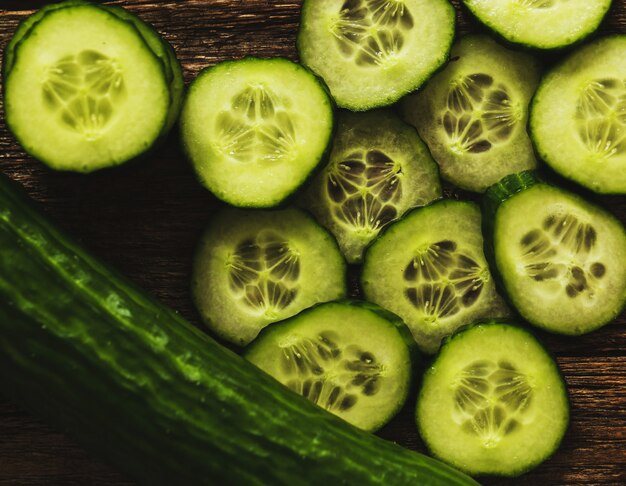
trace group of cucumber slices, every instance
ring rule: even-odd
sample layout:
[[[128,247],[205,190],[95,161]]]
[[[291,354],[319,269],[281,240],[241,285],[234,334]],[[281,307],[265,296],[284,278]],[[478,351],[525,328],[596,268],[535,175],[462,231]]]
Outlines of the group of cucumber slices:
[[[526,328],[503,320],[515,316],[550,332],[581,335],[609,323],[626,304],[626,233],[621,223],[604,209],[534,173],[541,159],[563,176],[597,193],[626,194],[626,35],[604,37],[574,50],[542,78],[542,68],[531,52],[503,46],[486,35],[469,35],[454,41],[455,10],[447,0],[304,0],[298,43],[301,65],[285,59],[248,58],[220,63],[199,73],[183,101],[182,71],[171,47],[148,25],[120,8],[70,0],[41,9],[22,23],[5,51],[3,72],[7,123],[25,149],[54,169],[87,172],[119,164],[143,154],[163,138],[179,116],[182,145],[201,183],[231,208],[220,209],[205,232],[195,258],[192,291],[202,319],[220,338],[245,348],[245,357],[298,393],[364,430],[378,430],[403,406],[414,383],[418,352],[436,356],[421,378],[416,415],[419,432],[434,455],[471,474],[519,475],[543,461],[557,449],[569,422],[568,394],[556,363]],[[473,14],[506,41],[537,49],[564,48],[594,32],[611,5],[609,0],[463,0]],[[482,208],[474,202],[442,198],[440,176],[451,184],[482,195]],[[347,264],[361,264],[358,292],[349,292]],[[351,293],[365,300],[345,299]],[[385,107],[398,101],[397,111]]]

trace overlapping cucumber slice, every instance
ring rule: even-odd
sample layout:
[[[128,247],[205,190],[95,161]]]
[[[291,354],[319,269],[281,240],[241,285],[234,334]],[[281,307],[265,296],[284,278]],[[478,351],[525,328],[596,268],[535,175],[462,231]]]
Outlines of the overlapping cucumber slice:
[[[552,168],[564,176],[596,192],[626,194],[626,62],[626,35],[616,35],[599,39],[577,50],[546,75],[539,88],[532,104],[530,128],[538,153]]]
[[[416,418],[420,434],[433,454],[440,459],[472,475],[518,476],[543,462],[558,448],[569,423],[569,406],[566,387],[556,363],[532,334],[520,327],[500,322],[484,322],[461,331],[447,341],[424,376],[417,403]]]
[[[328,165],[313,181],[304,194],[303,203],[321,223],[333,233],[349,263],[359,263],[364,249],[388,223],[400,217],[409,208],[424,205],[441,196],[441,191],[437,167],[426,147],[413,128],[405,124],[395,115],[388,111],[379,110],[366,113],[340,112],[337,131],[334,138]]]
[[[202,184],[220,199],[238,207],[274,207],[290,196],[306,181],[321,162],[329,144],[333,128],[333,104],[321,82],[307,69],[286,59],[268,59],[247,58],[237,61],[224,62],[202,72],[190,87],[181,116],[181,134],[186,151]]]
[[[300,32],[298,36],[298,48],[302,62],[324,79],[338,105],[345,108],[360,111],[391,104],[407,93],[419,87],[447,58],[454,33],[455,12],[452,6],[445,0],[305,0],[302,8]]]
[[[44,8],[23,22],[7,49],[3,69],[5,76],[5,103],[8,125],[26,150],[54,169],[88,172],[120,164],[136,157],[150,149],[175,121],[182,96],[182,74],[173,52],[168,53],[165,45],[153,29],[132,15],[118,8],[105,8],[91,3],[72,0]],[[156,53],[149,47],[160,47],[162,55]]]
[[[611,0],[462,0],[478,20],[510,42],[521,44],[527,47],[542,49],[553,49],[562,48],[584,39],[595,31],[611,6]]]
[[[562,189],[542,182],[532,173],[526,172],[508,177],[487,191],[485,202],[486,237],[489,249],[504,288],[512,304],[528,322],[553,332],[573,335],[590,332],[608,323],[617,316],[626,303],[626,233],[621,223],[608,212],[576,195]]]
[[[342,298],[346,292],[346,264],[333,237],[304,212],[296,209],[273,211],[251,211],[226,209],[215,216],[203,237],[196,254],[192,279],[192,288],[195,301],[202,318],[211,329],[224,339],[239,345],[247,345],[267,324],[289,317],[314,304]]]
[[[540,71],[537,62],[529,55],[504,48],[486,36],[472,35],[461,38],[452,48],[452,60],[442,72],[435,75],[423,90],[408,96],[402,102],[402,111],[406,120],[417,128],[421,137],[427,144],[440,167],[443,178],[464,189],[480,192],[506,175],[535,167],[536,161],[526,129],[529,102],[539,81]]]
[[[479,207],[469,202],[443,200],[422,208],[415,209],[399,221],[390,225],[368,249],[365,255],[361,281],[365,298],[399,315],[409,327],[420,349],[428,354],[434,354],[438,349],[443,338],[454,332],[457,328],[485,317],[501,317],[508,314],[508,310],[498,294],[483,253],[483,240],[481,232],[481,217]]]
[[[410,332],[399,318],[375,305],[363,302],[348,301],[322,304],[306,310],[290,319],[268,326],[246,350],[245,357],[294,391],[356,426],[372,432],[381,427],[395,415],[405,402],[411,384],[412,370],[412,357],[414,345]]]

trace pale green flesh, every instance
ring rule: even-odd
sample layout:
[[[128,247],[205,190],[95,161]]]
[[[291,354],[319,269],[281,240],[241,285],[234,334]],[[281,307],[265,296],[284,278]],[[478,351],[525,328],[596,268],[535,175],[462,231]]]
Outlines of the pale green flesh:
[[[295,209],[277,211],[261,211],[225,210],[216,217],[203,237],[195,258],[192,280],[192,287],[195,301],[202,318],[211,329],[223,338],[238,345],[246,345],[269,323],[287,318],[312,305],[344,297],[346,290],[345,263],[333,238],[307,215]]]
[[[298,47],[302,62],[324,79],[338,105],[342,107],[360,111],[391,104],[405,94],[419,87],[446,60],[454,32],[454,8],[445,0],[309,0],[303,5]]]
[[[497,293],[483,253],[480,210],[471,203],[445,200],[411,212],[403,219],[391,225],[368,249],[365,256],[361,283],[366,299],[388,309],[401,317],[410,329],[420,349],[427,354],[434,354],[438,349],[442,339],[460,327],[485,317],[501,317],[509,313]]]
[[[219,198],[233,205],[249,207],[268,207],[277,205],[289,196],[305,181],[321,160],[329,141],[333,125],[333,118],[331,102],[318,80],[309,72],[300,66],[285,59],[266,60],[247,58],[240,61],[226,62],[203,72],[192,84],[181,115],[181,133],[187,153],[201,182]]]
[[[453,46],[451,55],[453,59],[442,72],[434,76],[424,89],[403,99],[402,110],[405,119],[417,128],[440,167],[442,177],[461,188],[481,192],[508,174],[534,168],[536,164],[531,142],[526,132],[528,113],[527,106],[539,80],[539,66],[529,55],[505,49],[486,36],[473,35],[464,37]]]
[[[426,372],[418,398],[416,417],[421,436],[435,456],[470,474],[477,475],[482,474],[516,476],[538,465],[556,450],[566,430],[569,420],[569,408],[566,389],[555,362],[528,331],[507,324],[479,324],[454,337],[444,346],[430,369]]]
[[[16,53],[15,61],[6,81],[5,94],[5,106],[9,126],[25,149],[54,169],[87,172],[119,164],[140,155],[152,146],[165,125],[169,102],[169,90],[160,62],[131,25],[94,6],[77,6],[59,9],[48,13],[36,26],[33,33],[23,38]]]
[[[626,194],[626,65],[623,61],[626,55],[626,36],[621,35],[600,39],[578,50],[546,76],[539,89],[532,106],[530,129],[539,154],[552,168],[566,177],[597,192]]]
[[[506,201],[498,208],[494,228],[494,245],[496,264],[510,299],[515,307],[526,320],[549,331],[566,334],[583,334],[604,325],[616,317],[626,302],[626,234],[622,225],[610,214],[575,195],[541,183],[528,189]]]
[[[380,428],[402,407],[410,387],[411,365],[410,351],[395,325],[370,310],[346,303],[330,303],[318,306],[288,320],[272,325],[253,342],[246,352],[246,358],[294,391],[357,427],[370,431]]]
[[[596,30],[611,4],[611,0],[463,0],[466,5],[479,20],[509,41],[541,49],[561,48],[581,40]]]
[[[313,181],[303,197],[305,205],[321,223],[333,233],[349,263],[360,263],[364,249],[388,223],[400,217],[410,208],[423,205],[442,196],[436,164],[413,128],[406,125],[390,112],[375,111],[366,113],[341,112],[328,165]]]

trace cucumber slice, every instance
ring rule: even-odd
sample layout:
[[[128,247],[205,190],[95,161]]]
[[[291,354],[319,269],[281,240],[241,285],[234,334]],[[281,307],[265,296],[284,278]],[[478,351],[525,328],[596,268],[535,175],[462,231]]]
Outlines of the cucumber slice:
[[[577,50],[545,76],[534,99],[531,109],[530,131],[539,154],[556,172],[596,192],[626,194],[626,62],[626,35],[616,35],[600,39]]]
[[[163,131],[170,103],[169,87],[160,61],[151,51],[133,26],[95,5],[75,5],[49,11],[19,42],[13,65],[6,79],[5,104],[7,123],[24,149],[54,169],[87,172],[120,164],[138,156],[150,148]]]
[[[341,112],[338,119],[338,128],[335,135],[328,165],[313,181],[305,193],[303,199],[305,207],[311,211],[320,223],[333,233],[349,263],[359,263],[365,248],[378,234],[383,227],[400,216],[410,208],[424,205],[442,196],[437,167],[426,147],[413,128],[405,124],[391,112],[381,110],[365,113]]]
[[[346,296],[346,265],[334,239],[309,216],[300,210],[290,209],[275,211],[250,211],[226,209],[216,216],[203,236],[195,257],[192,284],[193,296],[202,318],[213,331],[224,339],[239,345],[247,345],[267,324],[289,317],[314,304],[342,298]]]
[[[462,0],[478,20],[508,41],[533,48],[544,49],[562,48],[582,40],[594,32],[598,27],[611,6],[611,0]]]
[[[497,293],[483,251],[483,239],[481,233],[481,215],[477,206],[469,202],[445,200],[412,211],[401,220],[389,226],[366,251],[361,279],[361,283],[365,298],[399,315],[410,329],[420,349],[427,354],[434,354],[438,349],[442,339],[460,327],[485,317],[502,317],[508,315],[508,310]]]
[[[202,184],[219,198],[233,205],[243,207],[270,207],[278,205],[295,192],[309,177],[321,161],[329,144],[333,128],[333,109],[331,100],[317,78],[305,68],[286,59],[268,59],[246,58],[242,60],[224,62],[203,71],[192,84],[183,108],[180,123],[184,147]]]
[[[511,302],[524,319],[551,332],[574,335],[588,333],[608,323],[618,315],[626,302],[626,232],[620,222],[608,212],[565,190],[542,182],[531,171],[506,177],[488,190],[484,201],[486,248],[500,276],[503,287]]]
[[[556,451],[566,431],[569,421],[569,405],[566,386],[555,361],[531,333],[517,326],[496,322],[476,324],[456,334],[443,345],[439,354],[424,376],[417,402],[416,419],[420,433],[427,446],[436,457],[472,475],[518,476],[544,461]]]
[[[454,34],[455,12],[451,4],[444,0],[305,0],[302,8],[301,23],[297,44],[301,60],[326,81],[335,100],[339,106],[360,111],[391,104],[407,93],[416,89],[425,81],[446,61]]]
[[[417,128],[421,137],[428,145],[441,170],[442,177],[461,188],[481,193],[506,175],[535,167],[537,162],[526,129],[529,102],[539,81],[540,72],[538,63],[529,55],[506,49],[487,37],[479,34],[462,37],[452,48],[452,60],[442,72],[434,76],[420,92],[406,97],[401,104],[404,118]]]
[[[295,392],[359,428],[374,431],[386,424],[402,407],[406,400],[411,381],[412,369],[412,340],[410,332],[398,317],[374,305],[362,302],[331,302],[310,308],[289,319],[269,326],[259,335],[245,351],[246,358]]]

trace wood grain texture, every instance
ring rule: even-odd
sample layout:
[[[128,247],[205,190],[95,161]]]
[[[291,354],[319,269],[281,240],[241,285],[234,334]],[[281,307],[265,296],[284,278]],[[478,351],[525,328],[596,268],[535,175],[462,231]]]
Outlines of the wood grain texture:
[[[199,235],[217,204],[213,197],[198,185],[179,148],[177,134],[173,133],[166,144],[147,160],[127,167],[86,176],[53,173],[24,153],[8,132],[2,117],[0,121],[0,171],[23,183],[32,197],[41,202],[46,213],[97,255],[199,326],[199,320],[192,306],[188,288],[191,255]],[[569,386],[572,408],[572,424],[561,447],[554,457],[533,472],[514,480],[488,479],[484,483],[496,485],[554,484],[571,485],[626,485],[626,318],[623,314],[615,323],[587,336],[576,338],[562,338],[539,333],[558,360]],[[174,47],[185,69],[187,83],[203,68],[223,60],[251,55],[297,57],[294,45],[301,2],[262,0],[199,0],[171,2],[128,0],[108,3],[124,6],[155,26]],[[47,426],[0,397],[0,485],[124,485],[131,484],[108,466],[87,455],[66,435]],[[18,22],[44,2],[34,1],[0,1],[0,48],[4,49]],[[424,450],[413,423],[413,402],[379,434],[415,450]],[[603,33],[626,32],[626,0],[616,0],[601,29]],[[608,207],[626,224],[626,197],[600,197],[600,202]],[[458,31],[462,33],[480,30],[477,25],[455,0],[458,14]]]

